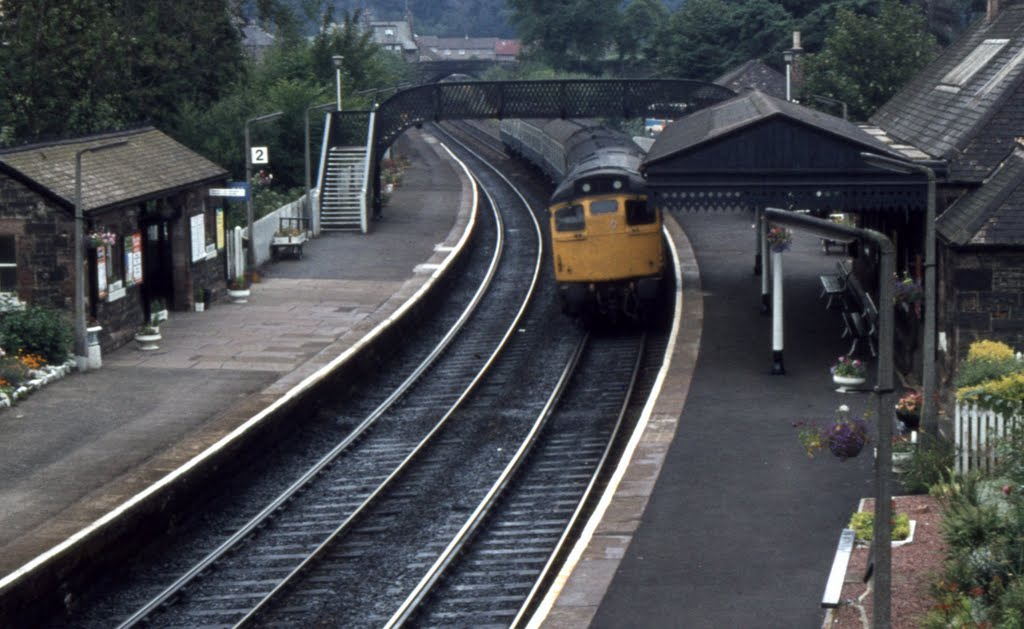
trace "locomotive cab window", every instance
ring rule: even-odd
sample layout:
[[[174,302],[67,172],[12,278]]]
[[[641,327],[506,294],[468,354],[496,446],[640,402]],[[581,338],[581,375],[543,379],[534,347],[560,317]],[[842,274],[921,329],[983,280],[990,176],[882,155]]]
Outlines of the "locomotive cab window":
[[[600,201],[592,201],[590,204],[590,211],[591,215],[613,213],[617,211],[619,206],[617,200],[602,200]]]
[[[655,223],[657,219],[657,212],[656,208],[649,206],[646,200],[628,200],[626,203],[626,219],[628,225],[639,225]]]
[[[576,231],[584,229],[585,225],[583,206],[578,204],[561,208],[555,211],[555,226],[557,231]]]

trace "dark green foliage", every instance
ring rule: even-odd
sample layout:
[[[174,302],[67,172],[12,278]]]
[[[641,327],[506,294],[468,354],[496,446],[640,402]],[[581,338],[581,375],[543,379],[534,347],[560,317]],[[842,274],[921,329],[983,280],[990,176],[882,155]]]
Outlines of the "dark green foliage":
[[[73,328],[64,311],[28,305],[25,309],[8,311],[0,314],[0,345],[11,356],[20,353],[41,355],[49,364],[59,364],[66,360],[72,349],[73,337]]]
[[[919,444],[913,456],[901,476],[901,483],[905,491],[912,493],[922,493],[927,492],[929,488],[940,483],[948,481],[953,472],[955,449],[954,444],[948,440],[934,437],[926,433],[919,433]]]
[[[935,56],[937,49],[934,37],[926,32],[924,17],[919,10],[901,5],[897,0],[882,0],[878,18],[866,17],[845,9],[839,10],[821,52],[806,56],[804,93],[821,95],[848,103],[851,120],[864,120],[898,91],[907,81]]]
[[[0,93],[0,127],[8,127],[7,141],[45,136],[73,136],[148,121],[161,125],[174,115],[182,101],[206,105],[223,95],[242,70],[242,56],[238,33],[232,24],[227,2],[170,3],[153,0],[144,3],[125,0],[72,0],[58,3],[27,0],[5,0],[0,25],[0,76],[5,87]]]
[[[29,369],[15,357],[11,356],[0,357],[0,386],[8,386],[12,388],[16,388],[29,379]]]
[[[1012,358],[1002,360],[972,360],[962,362],[958,368],[954,383],[956,388],[975,386],[991,380],[996,380],[1021,370],[1021,363]]]

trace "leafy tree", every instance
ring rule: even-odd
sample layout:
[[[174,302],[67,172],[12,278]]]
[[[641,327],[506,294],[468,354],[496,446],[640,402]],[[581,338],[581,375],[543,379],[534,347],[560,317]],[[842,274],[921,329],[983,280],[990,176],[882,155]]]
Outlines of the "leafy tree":
[[[833,27],[821,52],[806,57],[804,93],[830,97],[847,103],[853,119],[865,119],[900,89],[906,81],[933,58],[936,53],[935,38],[927,32],[924,17],[918,9],[903,6],[896,0],[882,0],[878,18],[861,16],[847,9],[840,9]]]
[[[556,68],[567,69],[582,69],[589,63],[603,58],[613,42],[612,36],[617,24],[617,0],[507,0],[512,11],[511,20],[517,26],[522,40],[534,48],[538,57]]]
[[[641,56],[652,38],[652,34],[657,25],[662,24],[667,20],[669,13],[660,0],[632,0],[626,7],[623,12],[621,21],[615,31],[614,38],[620,61],[635,60]]]
[[[659,75],[664,76],[711,80],[733,67],[751,59],[781,54],[787,40],[791,22],[789,14],[777,3],[770,0],[755,0],[741,4],[731,4],[723,0],[690,0],[655,32],[650,52],[655,58],[655,66]]]
[[[67,136],[109,129],[148,119],[159,125],[171,119],[182,101],[210,103],[226,91],[241,69],[242,55],[237,31],[232,25],[225,1],[179,3],[121,0],[73,0],[41,2],[30,0],[5,0],[0,25],[0,72],[5,84],[0,96],[0,127],[8,127],[7,137],[25,139],[42,135]]]

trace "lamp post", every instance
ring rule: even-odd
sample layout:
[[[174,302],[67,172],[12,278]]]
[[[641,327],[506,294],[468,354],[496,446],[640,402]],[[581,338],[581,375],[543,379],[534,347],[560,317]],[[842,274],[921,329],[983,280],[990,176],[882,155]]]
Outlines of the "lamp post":
[[[800,31],[793,31],[793,48],[783,51],[783,55],[786,66],[786,101],[792,101],[791,84],[792,66],[798,56],[804,52],[800,45]]]
[[[330,102],[318,105],[313,105],[307,108],[305,114],[305,145],[305,191],[306,195],[305,210],[305,216],[309,223],[309,227],[312,228],[312,220],[313,212],[311,196],[311,165],[310,142],[310,114],[314,111],[328,109],[335,104]]]
[[[337,111],[341,112],[342,108],[341,70],[343,59],[343,55],[333,55],[332,58],[336,73],[336,97]]]
[[[895,172],[906,173],[918,172],[924,174],[927,179],[924,280],[925,304],[924,322],[921,424],[922,430],[937,435],[937,420],[934,416],[935,410],[935,389],[936,375],[935,371],[936,333],[936,234],[935,230],[936,198],[936,177],[934,169],[925,165],[891,158],[871,153],[862,152],[861,156],[871,165]]]
[[[251,173],[252,167],[251,155],[250,124],[274,120],[282,116],[283,112],[279,111],[273,113],[255,117],[246,120],[244,130],[245,152],[245,171],[247,191],[247,205],[246,209],[247,231],[249,242],[246,259],[247,268],[252,269],[256,266],[255,249],[253,194],[251,183]]]
[[[126,145],[128,141],[119,141],[85,148],[75,152],[75,186],[73,235],[74,239],[74,296],[73,300],[74,312],[74,346],[76,365],[80,371],[86,370],[88,366],[85,306],[85,272],[83,263],[84,249],[84,238],[83,227],[84,215],[82,203],[82,158],[84,154],[102,151]]]

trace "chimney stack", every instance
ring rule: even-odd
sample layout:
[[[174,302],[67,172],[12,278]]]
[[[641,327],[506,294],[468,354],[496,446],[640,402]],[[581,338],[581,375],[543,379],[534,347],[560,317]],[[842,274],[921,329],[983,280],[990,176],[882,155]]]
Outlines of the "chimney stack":
[[[1000,10],[1001,6],[1001,0],[987,0],[987,19],[990,21],[994,19],[998,14]]]

